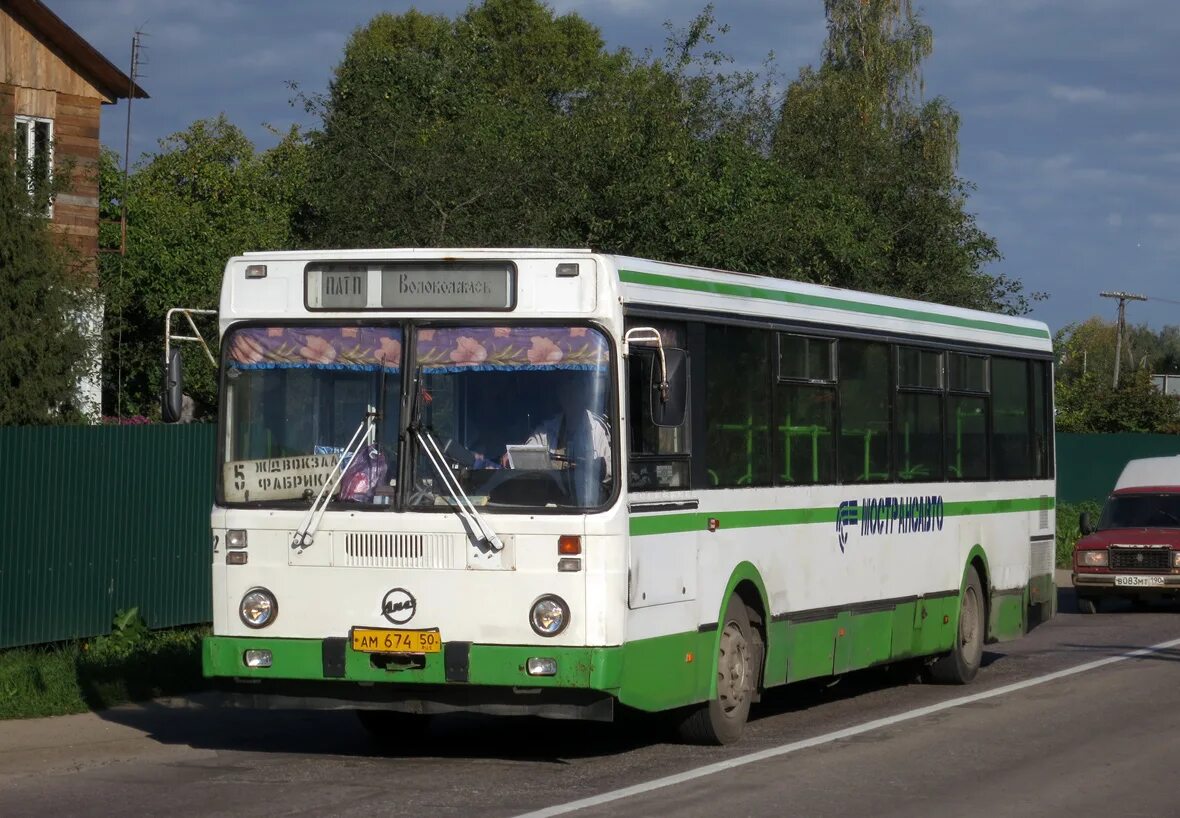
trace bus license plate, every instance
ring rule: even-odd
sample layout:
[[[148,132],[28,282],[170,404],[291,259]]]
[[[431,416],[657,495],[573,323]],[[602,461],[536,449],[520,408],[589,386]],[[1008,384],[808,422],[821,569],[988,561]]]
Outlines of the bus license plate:
[[[437,653],[441,651],[441,637],[438,629],[417,630],[360,628],[353,628],[351,632],[352,650],[367,653]]]
[[[1148,587],[1163,586],[1165,583],[1163,576],[1137,575],[1129,576],[1115,576],[1115,585],[1125,587]]]

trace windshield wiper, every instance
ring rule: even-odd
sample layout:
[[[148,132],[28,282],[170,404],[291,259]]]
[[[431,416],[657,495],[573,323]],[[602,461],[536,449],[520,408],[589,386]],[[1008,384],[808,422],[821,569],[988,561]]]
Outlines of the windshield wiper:
[[[374,419],[378,416],[378,412],[371,408],[365,414],[355,433],[326,478],[322,487],[293,535],[291,547],[300,553],[313,543],[315,533],[318,528],[332,496],[336,491],[348,465],[368,440]]]
[[[411,414],[411,420],[407,428],[417,441],[444,485],[456,512],[464,523],[470,535],[482,550],[500,552],[503,548],[503,543],[487,521],[467,496],[457,478],[447,464],[447,458],[429,428],[421,423],[421,405],[424,392],[421,382],[421,367],[417,368],[414,379],[415,391]]]

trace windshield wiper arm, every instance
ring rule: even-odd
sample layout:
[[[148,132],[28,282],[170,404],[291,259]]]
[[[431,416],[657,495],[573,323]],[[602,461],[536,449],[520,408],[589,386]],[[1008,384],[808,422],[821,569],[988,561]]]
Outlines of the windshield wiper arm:
[[[415,393],[410,422],[407,429],[415,438],[443,483],[457,513],[467,528],[470,535],[482,550],[500,552],[503,548],[503,543],[482,514],[478,510],[464,491],[461,484],[447,464],[447,459],[431,431],[422,424],[420,416],[423,391],[421,384],[421,366],[415,376]]]
[[[371,426],[377,412],[367,411],[359,426],[326,478],[322,487],[293,535],[291,547],[300,553],[314,542],[314,537],[332,496],[337,490],[347,466],[358,453],[368,439]]]

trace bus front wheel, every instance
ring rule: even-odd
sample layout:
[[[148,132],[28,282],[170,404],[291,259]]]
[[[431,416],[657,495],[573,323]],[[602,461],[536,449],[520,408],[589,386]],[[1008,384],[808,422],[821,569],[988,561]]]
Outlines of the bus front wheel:
[[[679,735],[686,742],[695,744],[722,745],[734,743],[741,737],[753,697],[757,674],[754,657],[755,652],[752,628],[744,602],[736,594],[729,599],[721,626],[716,665],[717,697],[692,709],[680,724]]]
[[[930,668],[931,676],[935,681],[950,684],[967,684],[974,678],[980,668],[986,623],[986,611],[981,581],[974,566],[969,566],[961,594],[958,626],[952,650],[949,654],[937,660]]]

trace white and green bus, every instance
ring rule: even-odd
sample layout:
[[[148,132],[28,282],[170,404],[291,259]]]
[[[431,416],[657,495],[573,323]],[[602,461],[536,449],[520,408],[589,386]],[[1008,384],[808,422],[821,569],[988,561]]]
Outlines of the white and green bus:
[[[608,720],[619,704],[644,711],[675,711],[687,740],[723,743],[739,738],[751,704],[771,686],[904,661],[923,662],[937,679],[966,684],[977,674],[985,642],[1016,638],[1055,613],[1051,338],[1045,325],[1029,320],[769,278],[575,250],[519,249],[418,249],[256,253],[229,260],[220,302],[221,383],[216,504],[212,512],[214,633],[203,644],[204,671],[253,706],[350,708],[375,732],[406,730],[432,714],[457,711]]]

